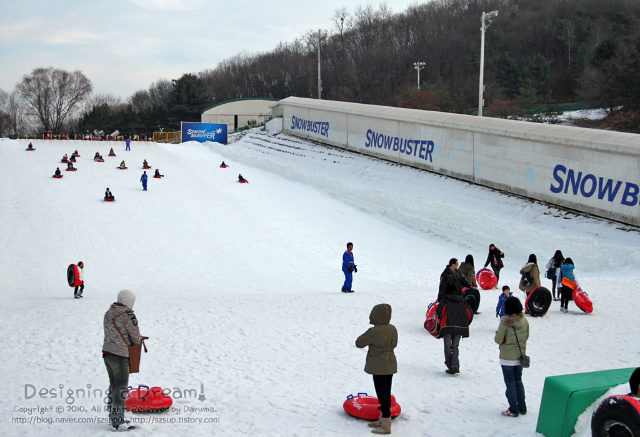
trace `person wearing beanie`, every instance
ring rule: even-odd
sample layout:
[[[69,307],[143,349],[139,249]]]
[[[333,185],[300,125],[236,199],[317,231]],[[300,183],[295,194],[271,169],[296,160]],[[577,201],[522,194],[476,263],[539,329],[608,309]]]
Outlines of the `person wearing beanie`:
[[[526,414],[527,410],[524,386],[522,380],[522,366],[519,359],[521,355],[526,355],[526,344],[529,337],[529,324],[524,314],[522,304],[518,298],[512,296],[505,300],[505,316],[500,319],[500,324],[493,340],[499,345],[500,352],[499,357],[506,388],[505,394],[510,407],[500,413],[505,416],[514,417]]]
[[[343,257],[342,270],[345,276],[345,280],[342,287],[341,291],[346,293],[355,292],[352,289],[353,273],[357,271],[357,267],[354,262],[353,247],[353,243],[349,242],[347,244],[347,250],[344,252]]]
[[[142,340],[137,319],[132,309],[135,302],[135,294],[129,290],[120,290],[116,302],[112,304],[105,314],[103,322],[104,332],[104,340],[102,350],[102,354],[109,378],[109,393],[107,405],[110,424],[117,431],[134,429],[134,425],[129,425],[124,418],[125,401],[128,391],[129,367],[129,346],[140,344]]]
[[[380,403],[381,416],[378,420],[367,425],[373,428],[372,433],[379,434],[391,434],[391,390],[393,374],[397,373],[397,363],[394,351],[398,341],[398,334],[394,325],[390,324],[392,309],[389,304],[383,303],[374,306],[369,316],[370,324],[374,325],[356,339],[355,345],[360,349],[369,346],[364,371],[372,375],[377,396]]]
[[[629,381],[630,389],[629,397],[630,396],[631,396],[635,398],[640,398],[640,366],[633,371]]]
[[[537,258],[535,254],[530,254],[527,263],[521,268],[520,273],[522,276],[519,285],[519,289],[523,291],[528,295],[531,291],[541,285],[539,268],[537,264]],[[528,286],[524,284],[524,275],[527,274],[531,276],[531,282]]]
[[[458,260],[452,257],[441,275],[439,288],[438,301],[439,303],[436,310],[436,316],[439,321],[440,327],[440,334],[443,338],[446,373],[453,374],[459,373],[459,344],[461,337],[469,337],[469,313],[472,313],[468,308],[462,292],[462,286],[471,287],[471,284],[462,276],[458,270]]]

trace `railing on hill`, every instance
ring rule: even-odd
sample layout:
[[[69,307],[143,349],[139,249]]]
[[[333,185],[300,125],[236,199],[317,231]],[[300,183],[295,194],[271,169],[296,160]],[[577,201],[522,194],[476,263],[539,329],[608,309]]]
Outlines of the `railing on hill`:
[[[182,141],[181,132],[153,132],[153,141],[161,143],[181,143]]]

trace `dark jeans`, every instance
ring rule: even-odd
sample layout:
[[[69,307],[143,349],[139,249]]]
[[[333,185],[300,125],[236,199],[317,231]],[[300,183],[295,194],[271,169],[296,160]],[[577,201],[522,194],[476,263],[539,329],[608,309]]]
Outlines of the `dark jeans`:
[[[449,370],[454,367],[459,368],[459,350],[458,348],[461,337],[461,335],[454,335],[448,334],[442,336],[444,343],[444,348],[445,364]]]
[[[129,363],[128,357],[123,357],[111,354],[109,354],[104,359],[109,378],[109,387],[107,405],[109,412],[110,425],[117,426],[124,423],[124,418],[125,402],[128,391]]]
[[[502,267],[498,267],[491,265],[491,267],[493,271],[496,276],[496,277],[499,281],[499,276],[501,268]]]
[[[556,298],[556,288],[557,278],[553,278],[552,281],[552,293],[554,298]],[[560,287],[558,287],[558,291],[560,292]]]
[[[515,366],[507,366],[501,365],[504,379],[506,386],[506,390],[505,394],[509,404],[509,409],[514,415],[525,414],[527,411],[525,400],[525,392],[521,377],[522,377],[522,366],[519,365]]]
[[[83,281],[80,285],[75,287],[74,292],[74,296],[78,295],[82,295],[84,288],[84,283]]]
[[[568,308],[568,303],[571,297],[573,291],[570,287],[564,286],[563,285],[560,289],[561,293],[561,307]]]
[[[381,415],[382,418],[390,418],[391,416],[390,410],[391,404],[391,394],[392,380],[393,374],[389,375],[373,375],[373,379],[377,397],[380,403]]]

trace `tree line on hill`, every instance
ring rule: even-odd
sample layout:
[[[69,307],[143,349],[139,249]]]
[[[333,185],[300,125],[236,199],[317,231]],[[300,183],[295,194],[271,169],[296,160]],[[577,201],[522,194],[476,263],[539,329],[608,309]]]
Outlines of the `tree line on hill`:
[[[480,19],[482,12],[499,11],[486,30],[484,75],[486,108],[485,115],[533,120],[540,109],[561,103],[576,102],[606,109],[610,115],[603,127],[640,133],[640,3],[635,0],[433,0],[415,4],[402,13],[393,14],[386,5],[358,7],[351,13],[345,7],[334,12],[330,29],[313,31],[291,42],[282,42],[270,52],[253,54],[241,53],[205,71],[186,74],[176,80],[161,79],[123,101],[113,96],[91,94],[91,82],[79,72],[69,73],[54,69],[37,69],[24,77],[11,95],[0,91],[0,135],[18,131],[21,126],[47,130],[83,133],[97,128],[108,132],[112,129],[127,134],[150,135],[153,131],[178,129],[181,121],[199,121],[202,109],[224,101],[252,97],[284,98],[290,96],[318,98],[317,49],[320,44],[323,99],[466,113],[470,113],[478,104],[480,53]],[[420,91],[414,61],[426,63],[420,74]]]

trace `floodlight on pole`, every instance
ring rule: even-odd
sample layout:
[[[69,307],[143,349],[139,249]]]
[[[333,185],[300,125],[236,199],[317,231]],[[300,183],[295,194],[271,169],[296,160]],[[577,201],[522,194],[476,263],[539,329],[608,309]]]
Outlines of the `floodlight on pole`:
[[[414,62],[414,67],[417,71],[418,90],[420,90],[420,70],[424,68],[426,64],[425,62]]]
[[[485,32],[491,23],[491,20],[498,15],[498,10],[487,13],[483,12],[481,16],[481,20],[482,24],[481,29],[481,44],[480,67],[479,91],[478,116],[482,116],[483,100],[483,96],[484,86],[483,82],[484,68],[484,48]]]

